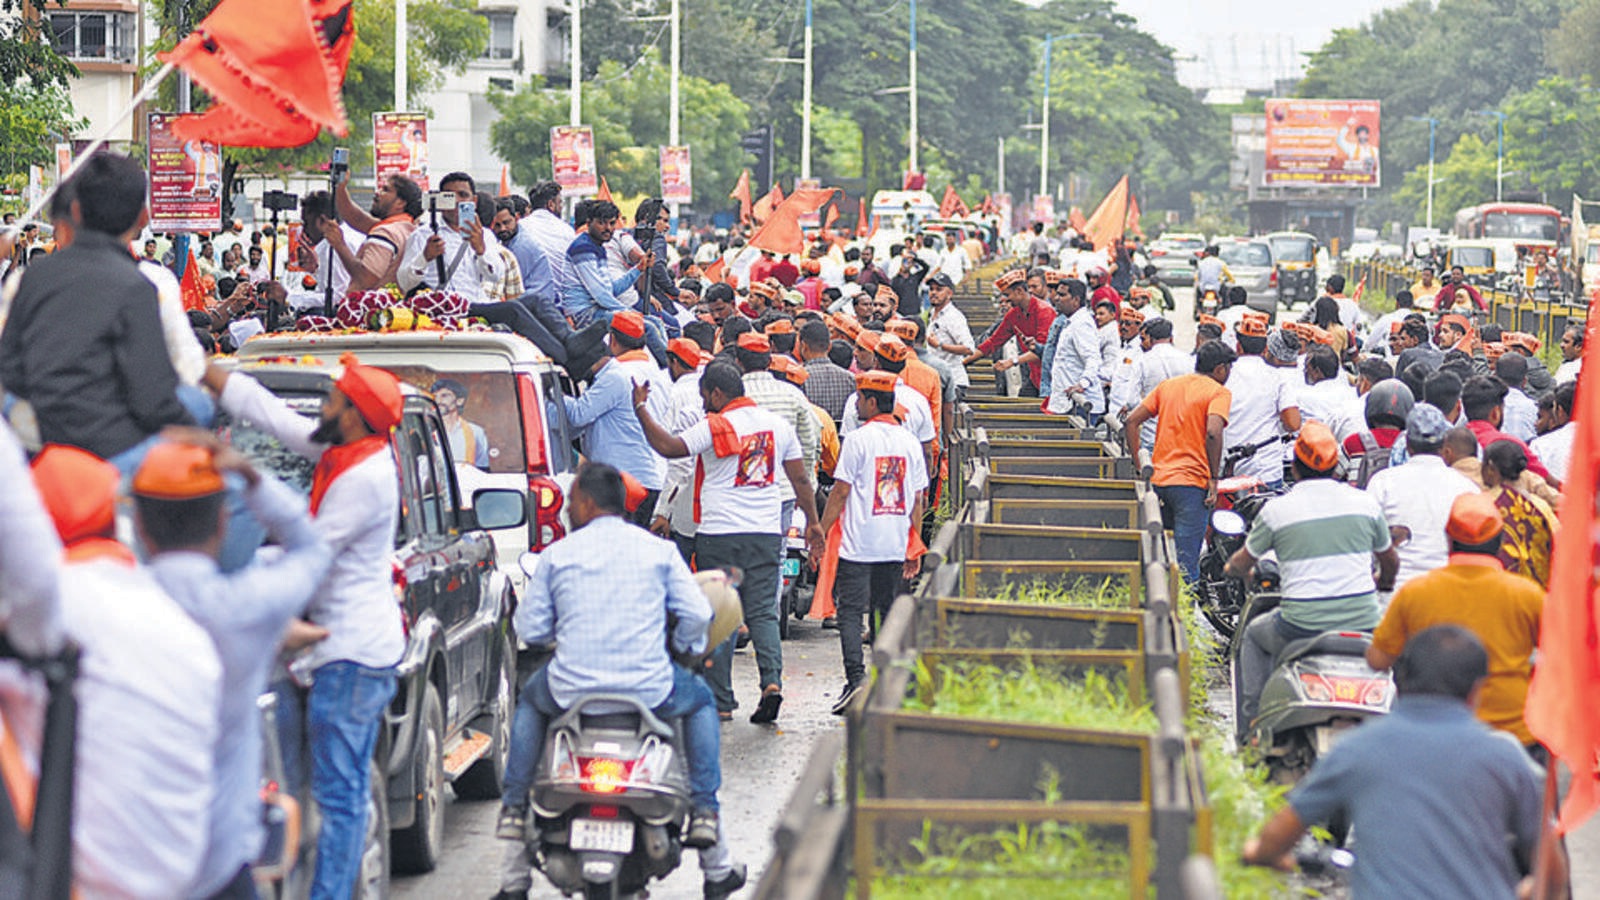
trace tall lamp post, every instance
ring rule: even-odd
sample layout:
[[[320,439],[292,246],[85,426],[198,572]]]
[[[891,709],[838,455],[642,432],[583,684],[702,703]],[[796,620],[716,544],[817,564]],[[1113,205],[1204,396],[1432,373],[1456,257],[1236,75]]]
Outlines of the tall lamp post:
[[[1039,195],[1049,195],[1048,169],[1049,158],[1051,69],[1053,41],[1093,37],[1091,33],[1070,33],[1059,35],[1047,35],[1044,39],[1043,87],[1040,152],[1040,176]]]
[[[1504,128],[1507,115],[1497,110],[1480,110],[1475,114],[1495,117],[1497,121],[1496,201],[1500,203],[1503,199],[1503,187],[1504,171],[1503,167],[1504,155]]]
[[[909,159],[908,171],[913,172],[919,171],[918,147],[919,143],[918,88],[917,4],[917,0],[910,0],[909,7]]]
[[[1416,116],[1408,116],[1408,121],[1427,122],[1429,126],[1429,140],[1426,213],[1426,227],[1431,229],[1433,225],[1433,205],[1435,178],[1434,177],[1436,128],[1439,121],[1436,117]]]

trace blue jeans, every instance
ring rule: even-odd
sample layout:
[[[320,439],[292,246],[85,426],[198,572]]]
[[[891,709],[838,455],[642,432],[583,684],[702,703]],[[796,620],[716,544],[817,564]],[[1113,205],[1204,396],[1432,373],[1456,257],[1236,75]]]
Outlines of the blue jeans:
[[[347,898],[357,877],[367,825],[370,765],[384,711],[396,692],[395,669],[375,669],[342,660],[317,668],[307,704],[307,720],[311,757],[311,789],[322,815],[317,847],[317,863],[310,896],[314,900]]]
[[[1186,581],[1192,584],[1199,580],[1198,561],[1201,553],[1207,522],[1206,489],[1188,485],[1156,485],[1155,490],[1161,505],[1164,525],[1172,530],[1179,564]]]
[[[654,317],[645,316],[645,344],[660,365],[666,365],[666,338],[661,322]],[[616,311],[594,307],[573,316],[574,327],[580,330],[596,320],[605,321],[608,326]]]
[[[720,788],[720,730],[714,699],[704,680],[681,666],[672,665],[673,685],[668,697],[652,711],[657,717],[669,721],[683,719],[692,806],[696,810],[718,811],[717,793]],[[502,796],[503,805],[515,808],[526,808],[536,768],[541,761],[542,745],[550,719],[564,713],[549,690],[547,667],[534,673],[523,687],[514,716]]]

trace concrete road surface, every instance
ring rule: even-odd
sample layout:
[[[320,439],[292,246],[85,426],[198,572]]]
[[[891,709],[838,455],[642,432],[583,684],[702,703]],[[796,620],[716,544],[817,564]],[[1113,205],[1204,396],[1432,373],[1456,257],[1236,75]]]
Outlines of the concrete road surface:
[[[735,655],[734,688],[741,705],[733,722],[722,725],[723,786],[720,795],[724,823],[737,859],[749,863],[749,884],[754,886],[772,849],[771,832],[808,758],[814,741],[824,731],[843,727],[843,720],[830,714],[830,707],[844,681],[837,632],[822,630],[814,619],[793,623],[790,639],[784,643],[785,701],[775,727],[748,723],[755,699],[757,675],[753,654],[748,647]],[[497,892],[501,845],[492,835],[499,804],[488,802],[451,802],[447,809],[445,843],[440,866],[427,876],[395,877],[391,895],[399,900],[433,900],[437,898],[490,898]],[[670,878],[651,887],[652,900],[691,900],[702,896],[702,882],[697,855],[691,851]],[[535,873],[533,897],[560,897],[541,875]]]

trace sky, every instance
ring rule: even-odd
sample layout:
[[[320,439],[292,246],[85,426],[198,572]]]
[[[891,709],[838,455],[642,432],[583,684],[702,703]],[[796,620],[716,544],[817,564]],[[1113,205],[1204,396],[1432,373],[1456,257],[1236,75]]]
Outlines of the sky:
[[[1143,28],[1174,49],[1181,60],[1177,63],[1181,82],[1191,87],[1270,87],[1276,78],[1300,74],[1307,54],[1321,46],[1336,28],[1357,26],[1381,9],[1397,5],[1403,0],[1348,0],[1338,3],[1308,3],[1301,0],[1115,0],[1122,11],[1139,18]]]

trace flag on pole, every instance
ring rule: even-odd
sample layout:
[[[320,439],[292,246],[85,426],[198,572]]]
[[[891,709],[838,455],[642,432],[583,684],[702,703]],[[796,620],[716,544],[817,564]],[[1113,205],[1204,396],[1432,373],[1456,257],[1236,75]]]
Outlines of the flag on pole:
[[[967,216],[971,212],[952,186],[947,184],[940,206],[940,217],[947,219]]]
[[[201,113],[182,116],[173,122],[172,132],[183,140],[204,140],[236,146],[273,147],[299,146],[315,138],[324,127],[343,137],[349,130],[341,89],[354,37],[351,0],[224,0],[172,50],[158,56],[185,72],[216,99],[213,107]]]
[[[1367,281],[1367,275],[1364,273],[1355,288],[1351,296],[1352,301],[1359,304],[1364,293]]]
[[[596,197],[597,200],[612,202],[613,198],[606,180],[603,174],[600,178],[599,188]]]
[[[502,198],[511,196],[512,192],[510,184],[509,171],[509,164],[503,164],[499,185],[499,192],[497,196]]]
[[[797,190],[774,208],[766,220],[749,239],[748,246],[756,249],[767,250],[775,254],[799,254],[805,250],[804,232],[799,223],[801,217],[815,213],[837,196],[842,196],[836,188]]]
[[[855,234],[859,238],[867,237],[869,233],[869,221],[864,196],[858,200],[858,217]]]
[[[180,295],[183,307],[186,312],[196,310],[204,311],[207,307],[206,298],[206,293],[201,285],[201,277],[197,267],[193,250],[190,249],[187,256],[187,262],[180,280]]]
[[[1145,235],[1140,224],[1141,212],[1136,196],[1130,190],[1124,231],[1133,233],[1143,239]]]
[[[729,195],[729,199],[739,201],[740,219],[741,224],[749,224],[752,216],[752,197],[750,183],[750,169],[742,169],[735,185]]]
[[[1069,211],[1068,222],[1069,226],[1081,234],[1082,234],[1087,226],[1087,222],[1081,208],[1076,206],[1072,206]]]
[[[763,224],[772,214],[775,209],[784,202],[784,196],[778,184],[774,183],[770,191],[760,199],[756,201],[751,210],[752,219],[758,225]]]
[[[1600,746],[1600,716],[1594,708],[1600,693],[1600,650],[1595,643],[1600,624],[1597,608],[1596,499],[1600,468],[1600,410],[1593,398],[1600,394],[1600,294],[1590,299],[1584,358],[1573,408],[1574,433],[1569,473],[1563,489],[1559,528],[1554,543],[1548,592],[1541,618],[1538,661],[1527,694],[1524,718],[1531,732],[1571,772],[1570,788],[1561,809],[1559,831],[1567,835],[1600,808],[1600,780],[1596,767]]]
[[[1125,174],[1108,193],[1084,226],[1083,232],[1094,244],[1097,249],[1109,247],[1114,238],[1121,237],[1126,220],[1129,184],[1128,178]]]
[[[827,239],[832,232],[835,224],[839,217],[838,203],[828,205],[826,216],[819,239]]]

